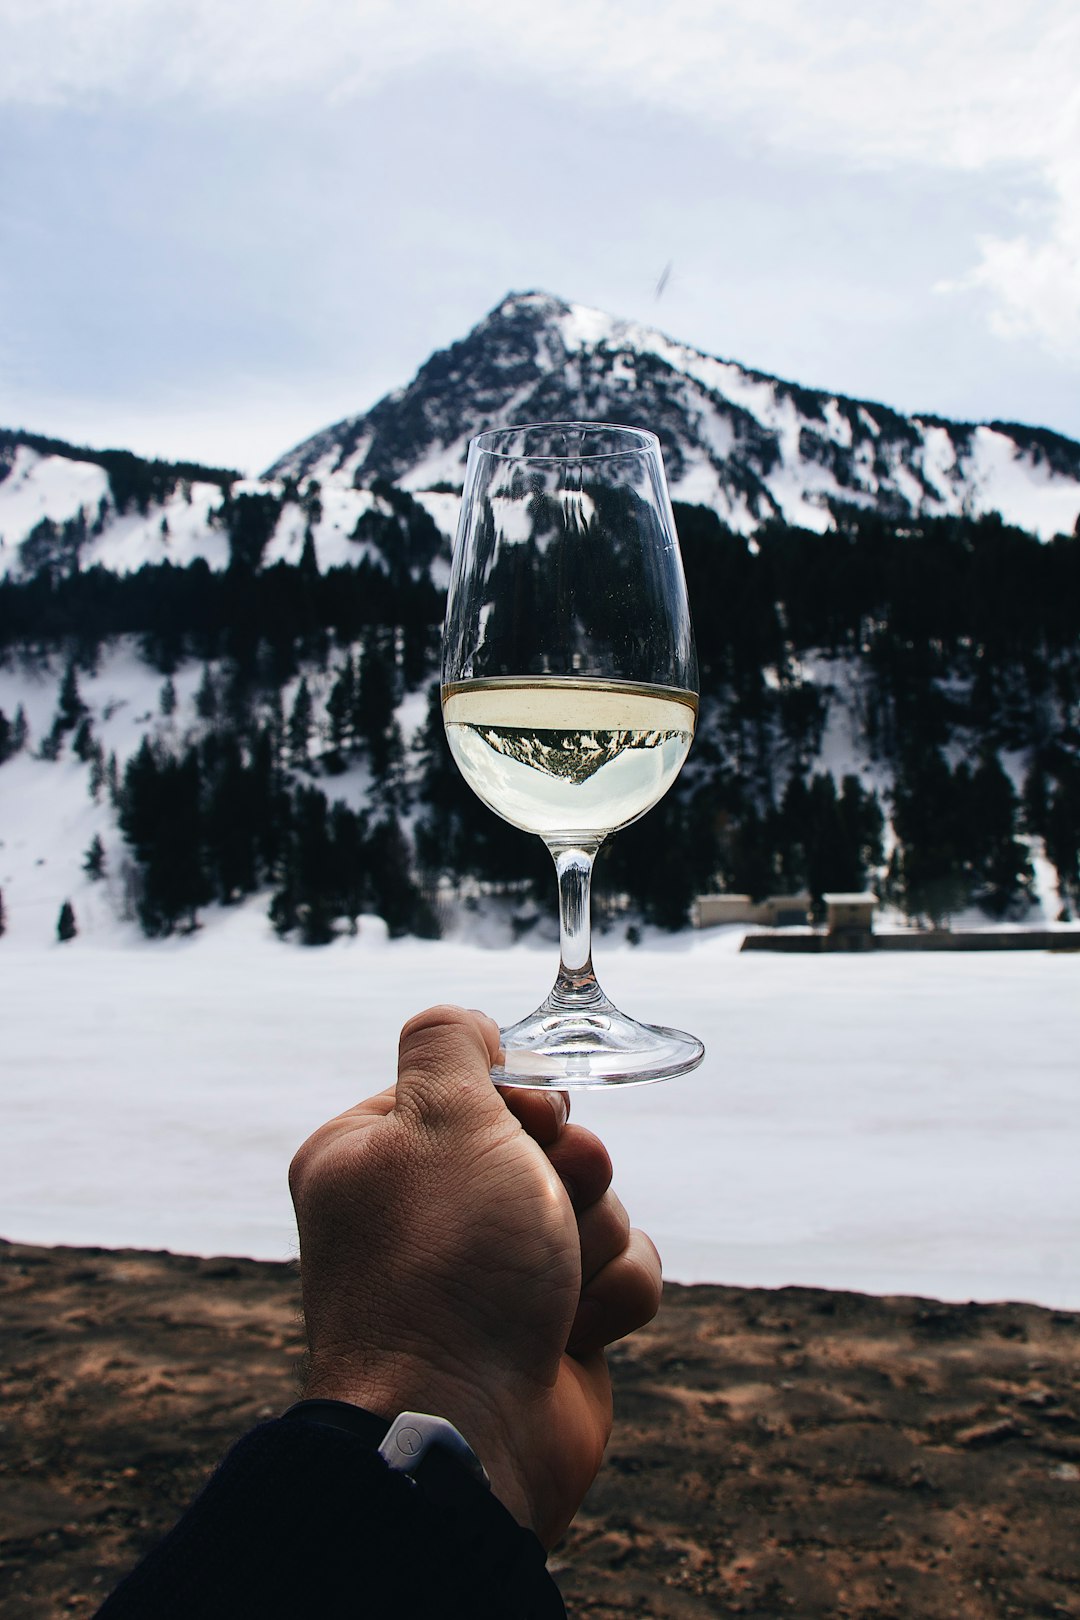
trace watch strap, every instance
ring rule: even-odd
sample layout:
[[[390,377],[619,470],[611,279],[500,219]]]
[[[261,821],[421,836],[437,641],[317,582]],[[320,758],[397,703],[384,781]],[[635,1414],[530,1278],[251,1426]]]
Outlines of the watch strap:
[[[315,1398],[296,1402],[282,1414],[283,1419],[321,1424],[354,1434],[373,1449],[377,1450],[389,1427],[389,1421],[354,1404],[339,1400]]]

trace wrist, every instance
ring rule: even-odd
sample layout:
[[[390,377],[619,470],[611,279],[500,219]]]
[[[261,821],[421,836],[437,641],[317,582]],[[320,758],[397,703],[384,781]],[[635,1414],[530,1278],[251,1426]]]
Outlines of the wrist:
[[[505,1421],[490,1397],[490,1392],[466,1381],[448,1377],[446,1373],[395,1361],[392,1376],[376,1376],[368,1369],[350,1368],[312,1360],[303,1390],[306,1399],[344,1402],[382,1418],[389,1425],[403,1411],[420,1411],[443,1418],[459,1432],[488,1474],[493,1494],[521,1525],[539,1534],[537,1518],[527,1476],[514,1444],[516,1424]]]

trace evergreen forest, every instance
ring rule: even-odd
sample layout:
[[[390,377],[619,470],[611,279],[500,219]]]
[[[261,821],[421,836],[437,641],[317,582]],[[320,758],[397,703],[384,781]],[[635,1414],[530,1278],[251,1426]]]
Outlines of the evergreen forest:
[[[317,522],[318,485],[236,497],[225,474],[218,521],[229,537],[230,566],[158,564],[124,575],[79,566],[80,534],[38,525],[19,578],[0,583],[0,657],[63,668],[51,729],[32,737],[23,714],[0,714],[0,764],[26,747],[53,761],[70,753],[86,763],[88,792],[111,803],[127,852],[126,903],[151,938],[196,927],[203,907],[265,892],[275,930],[314,946],[376,911],[394,933],[437,934],[446,894],[512,896],[523,926],[555,901],[550,859],[540,842],[499,821],[475,799],[452,763],[441,731],[438,673],[446,540],[422,506],[392,484],[381,484],[355,538],[366,542],[357,564],[320,571],[310,530],[299,563],[262,563],[284,503],[295,501]],[[748,541],[706,508],[676,507],[698,644],[702,701],[698,735],[687,766],[666,800],[603,848],[597,870],[597,915],[678,928],[687,924],[695,896],[719,888],[754,895],[873,888],[914,920],[938,925],[975,904],[989,917],[1023,920],[1032,890],[1034,846],[1054,865],[1064,914],[1080,905],[1080,535],[1042,541],[991,517],[893,520],[876,512],[841,510],[825,535],[769,523]],[[158,721],[129,759],[105,754],[80,688],[107,644],[122,636],[138,643]],[[855,726],[859,765],[836,776],[824,758],[831,716],[840,704]],[[195,712],[176,724],[178,670],[200,666]],[[83,864],[88,876],[104,876],[101,846]],[[402,734],[403,705],[424,723]],[[141,484],[127,498],[153,500]]]

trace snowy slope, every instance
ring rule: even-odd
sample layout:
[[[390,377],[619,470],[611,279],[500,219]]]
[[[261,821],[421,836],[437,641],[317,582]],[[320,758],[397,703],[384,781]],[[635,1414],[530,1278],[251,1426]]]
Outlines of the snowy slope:
[[[43,455],[21,444],[15,450],[12,464],[0,488],[0,559],[6,558],[42,519],[62,523],[81,510],[94,514],[102,500],[108,498],[108,480],[105,470],[97,465],[58,456]]]
[[[165,500],[152,503],[147,512],[115,510],[105,472],[100,466],[19,446],[10,473],[0,484],[0,576],[25,577],[33,568],[22,543],[44,519],[58,526],[81,522],[87,532],[77,551],[81,570],[98,565],[120,575],[167,561],[181,568],[201,556],[215,572],[228,566],[230,552],[228,536],[221,519],[223,496],[219,485],[195,481],[181,485]],[[372,507],[372,495],[335,481],[320,493],[321,516],[311,525],[317,560],[321,570],[357,561],[369,551],[349,538],[359,518]],[[262,561],[268,566],[278,561],[294,563],[300,560],[308,518],[298,503],[287,501]],[[231,496],[267,494],[282,502],[285,491],[281,480],[235,480]],[[433,496],[437,518],[443,514],[448,498]]]

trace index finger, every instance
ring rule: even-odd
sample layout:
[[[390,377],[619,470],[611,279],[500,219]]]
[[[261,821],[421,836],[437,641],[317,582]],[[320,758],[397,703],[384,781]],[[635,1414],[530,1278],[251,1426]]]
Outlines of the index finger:
[[[551,1146],[558,1138],[569,1117],[570,1101],[568,1094],[562,1091],[504,1086],[499,1086],[499,1092],[508,1110],[520,1123],[528,1134],[543,1148]]]

